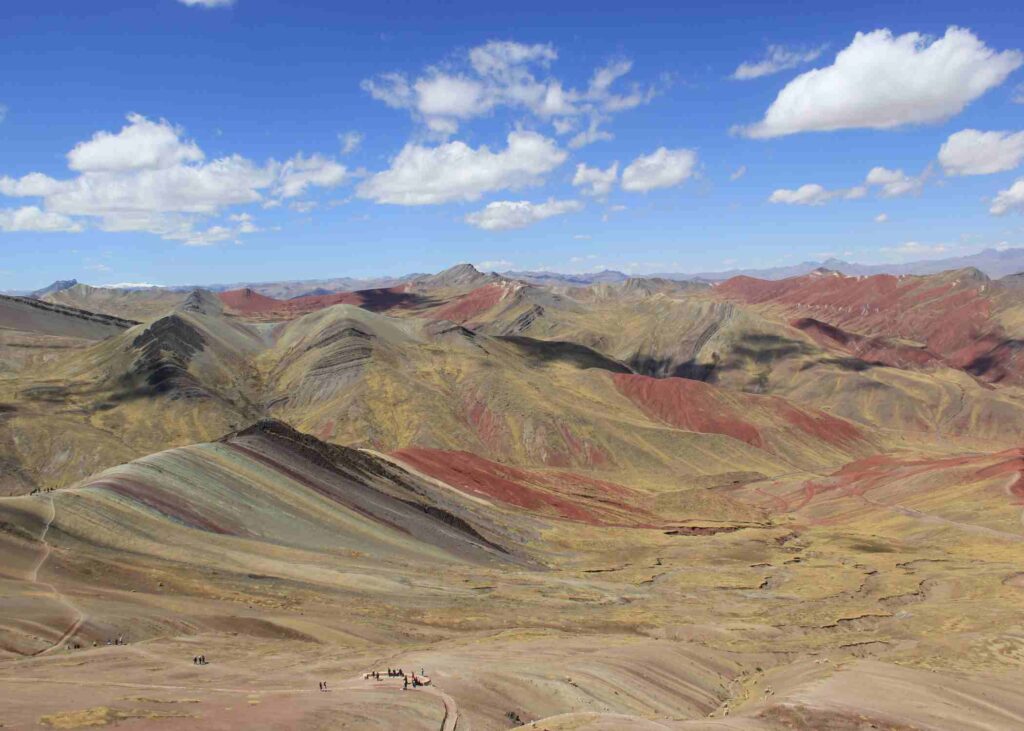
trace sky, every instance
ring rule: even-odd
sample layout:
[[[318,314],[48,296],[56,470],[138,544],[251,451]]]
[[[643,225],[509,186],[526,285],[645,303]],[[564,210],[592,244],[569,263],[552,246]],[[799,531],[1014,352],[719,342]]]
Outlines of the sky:
[[[351,5],[325,0],[91,0],[11,0],[2,4],[0,97],[0,290],[31,289],[71,277],[90,283],[210,284],[436,271],[466,260],[486,270],[690,272],[783,265],[833,257],[870,264],[936,258],[1024,245],[1024,6],[1011,2],[933,3],[580,3],[378,2]]]

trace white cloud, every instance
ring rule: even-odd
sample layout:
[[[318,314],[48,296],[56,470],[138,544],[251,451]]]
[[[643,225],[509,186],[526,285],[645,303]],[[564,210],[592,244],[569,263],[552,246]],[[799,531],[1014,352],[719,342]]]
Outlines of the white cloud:
[[[202,230],[191,230],[184,232],[179,236],[174,236],[186,246],[197,247],[208,246],[228,240],[237,240],[238,231],[229,227],[219,225],[215,225]]]
[[[997,215],[1002,215],[1013,210],[1024,214],[1024,178],[1020,178],[1013,183],[1007,190],[999,191],[990,208],[990,213]]]
[[[574,241],[575,240],[589,240],[593,237],[592,236],[587,234],[577,234],[573,236]]]
[[[741,178],[745,175],[747,171],[747,167],[744,165],[740,165],[737,169],[730,174],[730,181],[736,182],[735,181]]]
[[[141,289],[162,288],[165,286],[163,285],[146,282],[122,282],[120,283],[116,283],[100,285],[96,285],[100,288],[109,289]]]
[[[1013,91],[1011,98],[1011,102],[1018,104],[1024,104],[1024,84],[1018,84]]]
[[[178,2],[190,7],[216,8],[221,7],[229,7],[233,5],[235,0],[178,0]]]
[[[338,135],[341,146],[341,154],[346,155],[355,151],[359,148],[363,141],[364,135],[357,131],[349,131]]]
[[[582,187],[583,194],[602,198],[608,195],[618,178],[618,161],[605,170],[595,167],[591,168],[582,163],[578,164],[571,184],[575,187]]]
[[[749,80],[777,73],[813,61],[819,57],[824,50],[824,46],[814,49],[803,51],[792,50],[780,45],[769,45],[765,57],[759,62],[745,62],[740,64],[732,75],[733,80]]]
[[[893,258],[904,259],[923,259],[947,256],[953,253],[953,247],[946,244],[925,244],[914,241],[909,241],[897,246],[891,247],[882,247],[881,251]]]
[[[539,63],[544,66],[557,59],[557,53],[550,44],[539,44],[527,45],[509,41],[491,41],[469,51],[469,60],[476,72],[482,76],[507,76],[511,71],[531,63]]]
[[[306,158],[300,153],[284,163],[278,173],[278,180],[274,188],[274,193],[281,198],[291,198],[304,194],[309,187],[335,187],[345,181],[347,174],[346,167],[329,158],[316,155]]]
[[[345,168],[327,157],[297,155],[282,164],[271,160],[261,166],[237,154],[209,161],[195,142],[182,139],[182,130],[163,120],[155,122],[135,114],[128,116],[128,124],[116,133],[98,132],[90,139],[75,146],[67,155],[69,167],[78,174],[68,179],[56,179],[40,173],[31,173],[20,178],[0,177],[0,195],[42,198],[42,211],[51,216],[39,222],[65,230],[83,230],[82,218],[95,219],[101,229],[108,231],[146,231],[168,239],[187,242],[228,238],[215,226],[200,230],[196,228],[203,219],[220,214],[230,207],[255,203],[267,204],[264,193],[287,197],[297,196],[312,187],[331,187],[345,180]],[[248,232],[249,226],[223,227],[234,235]],[[68,225],[68,217],[80,217]]]
[[[169,168],[180,164],[201,162],[205,156],[195,142],[181,140],[182,130],[163,120],[153,122],[138,114],[128,114],[128,124],[117,133],[102,131],[95,133],[91,139],[77,144],[67,155],[69,169],[84,173],[121,172]]]
[[[488,204],[484,209],[467,215],[464,220],[475,227],[487,230],[505,230],[522,228],[552,217],[582,210],[583,204],[578,201],[549,199],[546,203],[535,204],[528,201],[498,201]]]
[[[829,190],[818,184],[805,184],[796,189],[776,189],[769,198],[769,202],[782,204],[818,206],[837,199],[851,200],[862,199],[868,195],[870,185],[879,187],[879,196],[889,198],[919,192],[929,172],[927,169],[918,177],[907,176],[902,170],[892,170],[878,165],[870,170],[865,179],[865,184],[841,189]]]
[[[242,234],[256,233],[263,230],[255,224],[252,215],[245,213],[229,215],[228,220],[234,223],[238,224],[236,228],[237,233]]]
[[[578,119],[589,119],[589,125],[574,138],[571,145],[577,147],[597,140],[610,139],[611,134],[598,128],[610,115],[650,102],[657,89],[634,84],[622,92],[613,90],[616,82],[631,71],[632,61],[619,59],[595,70],[586,89],[574,89],[548,74],[549,67],[559,56],[550,44],[523,44],[510,41],[490,41],[441,66],[430,66],[414,79],[400,72],[384,73],[363,81],[361,87],[374,98],[393,108],[407,110],[433,134],[444,138],[458,131],[460,123],[489,113],[497,107],[524,110],[542,122],[551,122],[559,135],[579,129]]]
[[[651,154],[637,157],[623,170],[621,185],[623,190],[645,192],[653,189],[671,187],[679,184],[692,176],[697,162],[697,154],[694,150],[683,148],[671,150],[662,147]]]
[[[800,205],[822,205],[835,197],[836,193],[827,190],[819,184],[805,184],[796,189],[777,189],[769,196],[769,202],[777,204]]]
[[[512,269],[514,266],[513,262],[502,259],[497,260],[490,260],[477,263],[475,266],[478,270],[485,272],[496,271],[506,271]]]
[[[1024,131],[1013,133],[1005,131],[991,131],[985,132],[974,129],[966,129],[951,135],[941,147],[938,156],[939,161],[947,175],[982,175],[1006,171],[1016,168],[1024,159]]]
[[[875,216],[873,220],[877,223],[886,223],[889,219],[888,214],[883,212]]]
[[[563,163],[568,156],[554,141],[535,132],[515,131],[508,135],[506,149],[494,153],[485,145],[474,149],[459,141],[444,143],[434,147],[407,144],[393,160],[389,169],[372,175],[360,185],[357,192],[360,197],[397,205],[427,205],[458,201],[475,201],[486,193],[507,189],[515,189],[541,183],[544,175]]]
[[[65,215],[44,211],[35,206],[26,206],[15,209],[0,209],[0,231],[11,232],[79,232],[83,230],[83,226]]]
[[[1001,83],[1024,62],[1024,56],[1016,50],[997,52],[989,48],[969,30],[950,26],[942,38],[932,40],[918,32],[895,36],[888,29],[856,34],[852,43],[838,53],[832,65],[801,74],[782,89],[759,123],[734,130],[750,137],[765,138],[810,131],[826,131],[850,128],[888,129],[904,125],[937,122],[957,114],[968,104]]]
[[[845,199],[850,200],[862,198],[866,195],[866,189],[862,186],[856,186],[848,189],[828,190],[819,184],[805,184],[796,189],[775,189],[768,199],[770,203],[778,204],[816,206],[822,205],[834,199]]]
[[[927,171],[918,177],[912,177],[905,174],[902,169],[894,170],[880,166],[876,166],[869,171],[865,181],[869,185],[881,187],[880,196],[890,198],[919,192],[927,175]]]
[[[466,119],[482,115],[491,109],[496,102],[494,98],[488,95],[483,83],[471,79],[437,73],[434,77],[418,79],[413,86],[417,99],[417,110],[428,120],[435,118],[445,118]]]
[[[61,182],[40,173],[30,173],[20,178],[16,179],[5,176],[0,179],[0,194],[10,197],[39,197],[49,195],[61,189]]]
[[[599,126],[603,120],[599,115],[595,115],[590,118],[587,128],[581,131],[572,137],[569,142],[569,146],[574,149],[578,149],[584,146],[601,141],[610,141],[615,138],[611,133],[601,129]]]
[[[112,271],[108,265],[101,263],[94,263],[92,264],[88,264],[83,267],[87,270],[99,272],[103,273]]]

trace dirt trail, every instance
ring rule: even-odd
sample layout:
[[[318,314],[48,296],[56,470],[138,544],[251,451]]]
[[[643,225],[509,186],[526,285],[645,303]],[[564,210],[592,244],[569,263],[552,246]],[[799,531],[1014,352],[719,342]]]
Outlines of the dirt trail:
[[[460,717],[458,706],[454,698],[435,687],[428,686],[421,689],[432,695],[438,696],[444,704],[445,712],[440,731],[455,731]]]
[[[52,553],[52,547],[46,539],[49,531],[56,517],[56,505],[53,497],[48,495],[50,513],[42,532],[38,540],[43,546],[42,554],[27,578],[31,582],[49,589],[59,602],[69,608],[75,618],[72,623],[53,644],[32,654],[32,656],[38,656],[46,654],[70,640],[79,630],[86,620],[88,616],[76,607],[53,583],[39,581],[38,576],[40,570]]]

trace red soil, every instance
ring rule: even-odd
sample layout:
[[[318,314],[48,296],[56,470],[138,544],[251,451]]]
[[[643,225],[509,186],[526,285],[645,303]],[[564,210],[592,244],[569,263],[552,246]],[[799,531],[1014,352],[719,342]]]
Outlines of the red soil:
[[[960,456],[937,459],[901,459],[889,456],[879,455],[851,462],[827,477],[803,482],[796,491],[787,495],[774,495],[761,491],[762,495],[772,498],[776,503],[776,508],[785,512],[798,511],[820,496],[862,497],[873,491],[898,487],[909,479],[923,474],[934,475],[936,485],[955,483],[968,484],[1004,475],[1016,477],[1007,490],[1019,503],[1024,504],[1024,449],[1015,449],[993,454]]]
[[[736,395],[723,393],[703,382],[678,378],[655,379],[651,377],[627,374],[611,374],[618,390],[649,416],[672,426],[688,431],[726,435],[760,448],[765,445],[758,427],[741,417],[743,407]]]
[[[248,315],[278,316],[285,318],[291,318],[339,304],[349,304],[373,311],[382,311],[410,305],[417,299],[408,293],[406,284],[393,287],[320,295],[312,295],[286,300],[279,300],[259,294],[250,289],[231,290],[219,293],[220,300],[237,314]]]
[[[427,316],[436,320],[448,320],[460,324],[466,323],[495,306],[513,292],[513,289],[501,283],[489,283],[473,290],[429,312]]]
[[[940,358],[926,348],[919,348],[894,342],[882,337],[868,337],[850,332],[813,318],[798,318],[790,322],[791,326],[808,334],[820,345],[833,350],[840,349],[864,361],[900,368],[920,367],[940,361]]]
[[[223,303],[231,309],[241,313],[252,314],[270,312],[275,310],[281,305],[282,301],[262,295],[249,288],[221,292],[217,295]]]
[[[649,416],[672,426],[689,431],[720,434],[734,438],[759,448],[767,448],[764,431],[769,428],[793,428],[819,441],[839,446],[863,441],[863,434],[850,423],[824,413],[801,409],[780,398],[729,392],[703,382],[678,378],[659,379],[631,374],[612,374],[612,378],[618,390]]]
[[[1000,289],[970,270],[929,276],[900,277],[889,275],[849,277],[833,273],[818,273],[776,281],[761,280],[744,276],[732,278],[716,287],[718,296],[748,303],[783,307],[794,319],[793,325],[810,333],[821,345],[849,352],[861,358],[904,367],[927,365],[939,359],[951,367],[963,369],[989,382],[1010,381],[1024,384],[1024,362],[1018,364],[1014,344],[992,317]],[[925,349],[883,340],[900,338],[924,343]]]
[[[415,447],[410,447],[392,452],[393,457],[419,471],[468,493],[495,500],[544,515],[597,525],[636,525],[645,520],[646,515],[642,509],[643,496],[624,486],[568,472],[546,473],[521,469],[497,463],[464,451],[449,451]]]

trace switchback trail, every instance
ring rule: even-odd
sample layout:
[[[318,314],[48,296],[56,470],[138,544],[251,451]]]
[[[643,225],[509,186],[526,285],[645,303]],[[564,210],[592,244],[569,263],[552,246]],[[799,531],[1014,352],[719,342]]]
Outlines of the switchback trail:
[[[38,576],[40,570],[52,553],[52,547],[47,540],[47,536],[56,516],[56,505],[52,496],[48,496],[50,512],[49,516],[38,540],[44,546],[40,557],[27,578],[31,582],[49,589],[59,602],[70,609],[75,619],[56,641],[49,646],[34,653],[30,656],[39,656],[49,652],[71,639],[79,630],[87,618],[86,614],[80,610],[52,583],[39,581]]]

